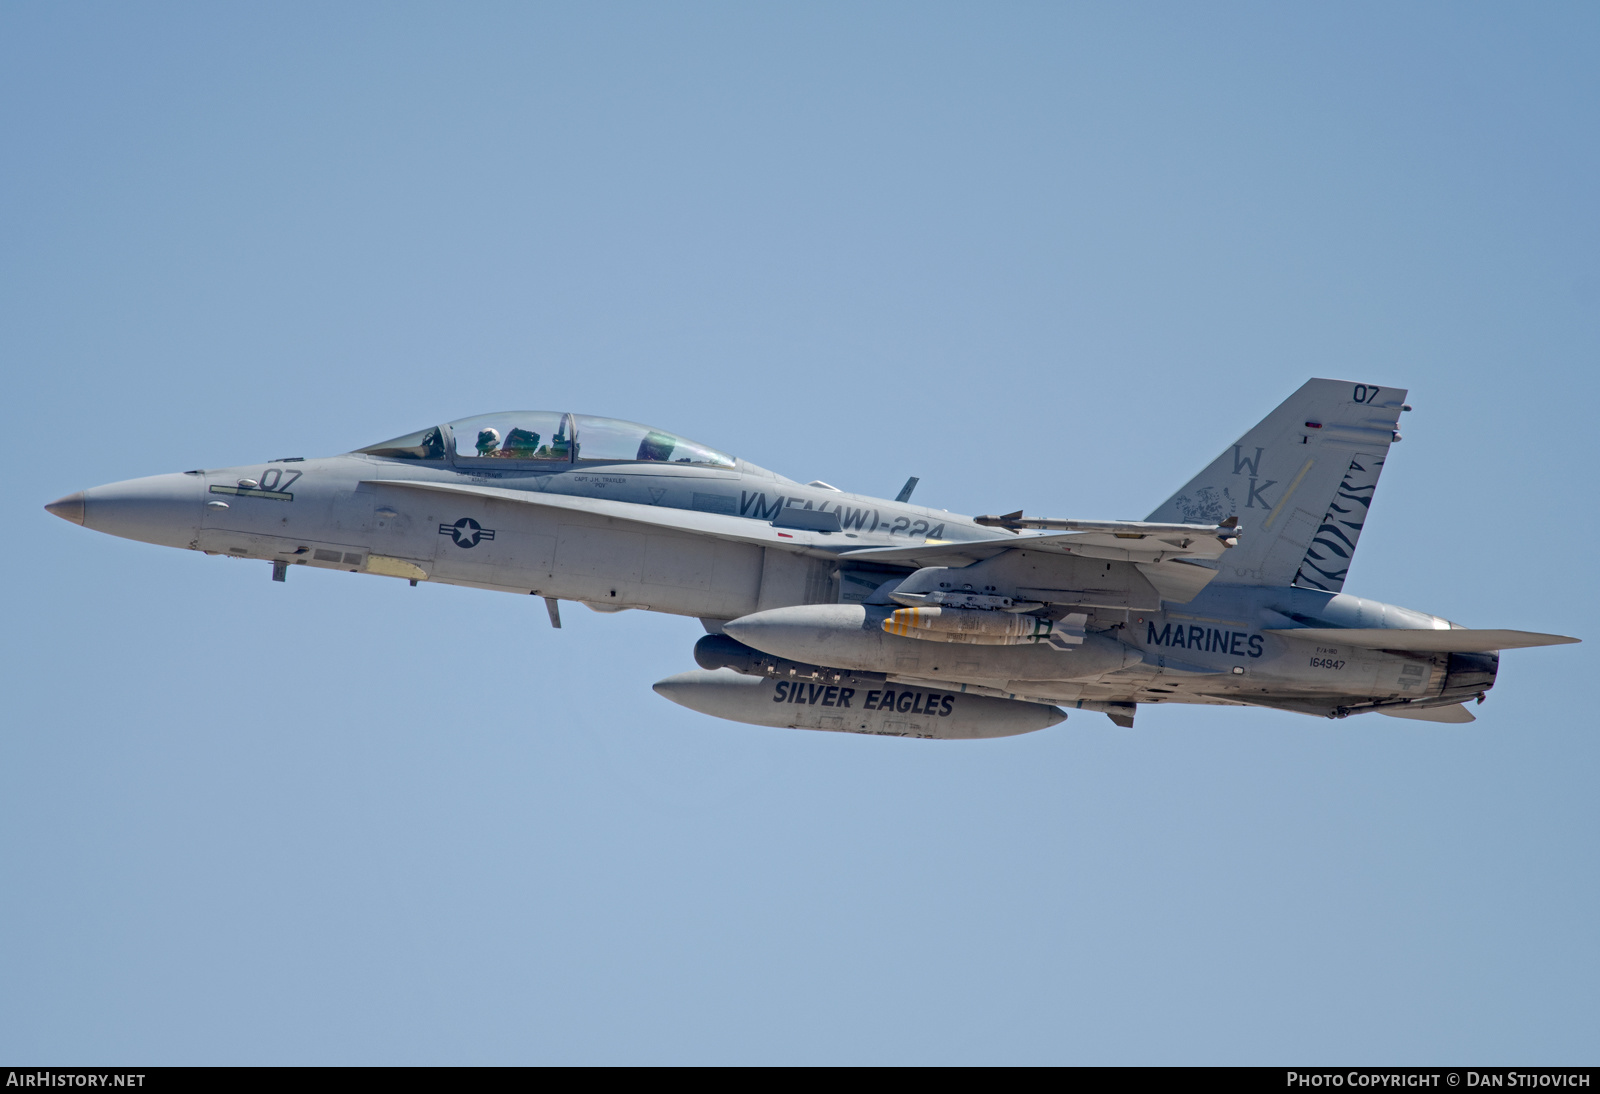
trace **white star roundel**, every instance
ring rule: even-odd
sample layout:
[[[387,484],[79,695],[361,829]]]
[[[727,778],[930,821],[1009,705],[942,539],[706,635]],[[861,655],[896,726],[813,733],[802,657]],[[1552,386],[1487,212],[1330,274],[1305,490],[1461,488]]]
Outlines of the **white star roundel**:
[[[483,528],[475,519],[464,517],[451,524],[439,524],[439,535],[450,535],[457,546],[469,549],[486,540],[494,540],[495,530]]]

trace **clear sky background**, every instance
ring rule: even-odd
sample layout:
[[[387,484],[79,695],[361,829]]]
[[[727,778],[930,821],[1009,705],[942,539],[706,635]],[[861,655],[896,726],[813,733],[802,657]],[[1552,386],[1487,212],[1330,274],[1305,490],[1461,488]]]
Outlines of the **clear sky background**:
[[[8,4],[0,9],[0,353],[9,454],[0,484],[11,544],[0,596],[0,1060],[33,1063],[548,1063],[1600,1062],[1600,745],[1596,736],[1595,414],[1600,333],[1600,9],[1591,3],[1473,4]],[[52,518],[42,504],[86,486],[147,474],[347,450],[455,417],[513,407],[565,409],[652,422],[792,476],[890,496],[915,473],[921,502],[958,511],[1141,518],[1310,375],[1409,387],[1411,401],[1347,590],[1477,625],[1575,633],[1586,645],[1509,653],[1474,726],[1147,706],[1130,733],[1091,713],[1024,738],[947,744],[777,730],[712,720],[660,700],[649,684],[693,665],[694,620],[568,607],[556,633],[537,599],[303,569],[271,584],[268,566],[119,541]]]

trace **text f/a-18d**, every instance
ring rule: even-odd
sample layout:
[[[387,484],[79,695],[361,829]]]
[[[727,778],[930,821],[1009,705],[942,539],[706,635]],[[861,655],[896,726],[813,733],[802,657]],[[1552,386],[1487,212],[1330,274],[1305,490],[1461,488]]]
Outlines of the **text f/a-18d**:
[[[803,484],[671,433],[620,420],[559,412],[508,412],[455,421],[342,455],[155,476],[89,489],[49,504],[51,513],[99,531],[156,544],[270,562],[275,581],[301,565],[541,596],[556,627],[562,599],[607,612],[637,608],[698,618],[707,632],[692,651],[700,668],[655,683],[658,693],[698,712],[760,725],[943,739],[1006,736],[1045,728],[1064,719],[1063,707],[1102,712],[1130,727],[1139,703],[1243,704],[1334,717],[1367,712],[1450,724],[1474,720],[1463,701],[1482,700],[1497,677],[1500,650],[1578,641],[1519,630],[1465,628],[1432,615],[1347,595],[1342,589],[1404,406],[1405,390],[1317,378],[1305,385],[1142,521],[956,515],[911,504],[912,478],[892,501],[849,493],[819,481]]]

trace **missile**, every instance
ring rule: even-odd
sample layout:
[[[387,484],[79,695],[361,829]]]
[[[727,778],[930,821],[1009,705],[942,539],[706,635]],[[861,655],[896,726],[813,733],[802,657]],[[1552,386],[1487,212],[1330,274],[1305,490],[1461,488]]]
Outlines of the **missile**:
[[[739,642],[776,657],[803,664],[835,666],[840,669],[925,678],[977,681],[1080,680],[1102,675],[1141,661],[1142,655],[1130,646],[1097,633],[1084,634],[1081,643],[1057,647],[1043,643],[1018,645],[954,644],[927,641],[886,633],[883,624],[898,608],[856,604],[813,604],[772,609],[744,616],[725,624],[722,630]]]
[[[845,684],[748,676],[725,668],[685,672],[658,681],[653,687],[658,694],[689,709],[712,716],[754,725],[944,740],[997,738],[1036,731],[1061,723],[1067,714],[1052,705],[966,694],[927,687],[863,680]]]
[[[984,645],[1019,645],[1046,642],[1057,648],[1083,644],[1085,636],[1086,613],[1075,613],[1059,621],[1046,620],[1035,616],[995,610],[926,606],[900,608],[892,612],[880,625],[886,633],[925,640]]]

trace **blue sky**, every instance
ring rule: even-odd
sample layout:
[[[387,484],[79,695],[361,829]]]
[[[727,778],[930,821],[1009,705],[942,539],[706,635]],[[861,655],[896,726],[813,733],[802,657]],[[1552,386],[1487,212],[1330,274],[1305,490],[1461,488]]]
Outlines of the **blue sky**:
[[[456,416],[542,406],[649,421],[794,476],[884,495],[919,474],[919,501],[960,511],[1140,518],[1310,375],[1409,387],[1411,404],[1346,590],[1459,620],[1592,636],[1596,361],[1600,13],[1590,4],[263,5],[9,5],[0,12],[0,337],[13,448],[0,488],[11,523],[0,742],[0,1058],[56,1063],[1075,1062],[1595,1062],[1600,1042],[1600,839],[1593,644],[1511,653],[1473,727],[1182,708],[1143,710],[1132,733],[1086,713],[1041,734],[990,742],[912,742],[774,730],[710,720],[660,700],[648,684],[692,665],[693,620],[569,609],[558,634],[534,600],[303,569],[273,585],[268,567],[108,539],[52,518],[40,506],[75,489],[139,475],[347,450]]]

